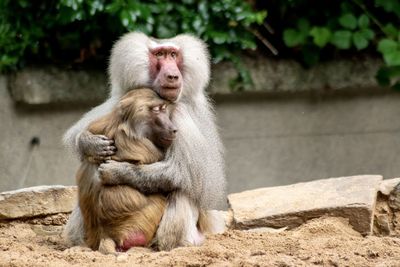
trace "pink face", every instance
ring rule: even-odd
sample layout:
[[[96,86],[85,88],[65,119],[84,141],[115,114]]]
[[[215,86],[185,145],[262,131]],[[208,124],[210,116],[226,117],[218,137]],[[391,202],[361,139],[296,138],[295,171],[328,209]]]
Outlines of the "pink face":
[[[164,99],[171,101],[176,101],[181,93],[183,81],[182,80],[182,75],[183,59],[179,49],[173,46],[164,45],[166,46],[158,46],[149,50],[150,73],[150,77],[153,82],[152,88]]]

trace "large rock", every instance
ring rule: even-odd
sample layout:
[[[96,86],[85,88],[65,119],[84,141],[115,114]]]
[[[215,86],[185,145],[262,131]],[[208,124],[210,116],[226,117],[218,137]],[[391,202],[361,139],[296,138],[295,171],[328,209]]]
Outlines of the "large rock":
[[[0,193],[0,219],[8,219],[25,218],[51,214],[71,212],[76,203],[77,191],[77,186],[38,186],[12,191],[4,192]]]
[[[380,183],[379,187],[379,191],[384,195],[389,195],[398,184],[400,184],[400,178],[395,178],[391,179],[384,180]]]
[[[363,234],[370,234],[372,230],[373,211],[375,206],[377,192],[382,176],[374,175],[363,175],[350,177],[333,178],[285,186],[257,189],[229,195],[228,198],[233,213],[234,227],[238,229],[248,229],[258,227],[273,227],[277,228],[286,227],[293,228],[312,218],[320,217],[324,215],[337,216],[348,218],[353,228]]]

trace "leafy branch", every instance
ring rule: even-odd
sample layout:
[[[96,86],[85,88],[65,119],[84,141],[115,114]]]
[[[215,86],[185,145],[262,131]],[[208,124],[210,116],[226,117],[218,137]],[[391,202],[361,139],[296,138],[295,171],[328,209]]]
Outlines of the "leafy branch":
[[[300,48],[303,57],[303,61],[308,65],[312,65],[319,61],[320,55],[331,48],[339,50],[351,50],[355,48],[357,52],[363,50],[376,51],[382,55],[385,65],[379,71],[376,76],[379,83],[384,86],[392,86],[393,88],[400,89],[399,76],[400,78],[400,30],[391,21],[399,23],[400,17],[400,4],[399,0],[374,0],[373,5],[360,2],[359,0],[353,0],[352,4],[345,1],[342,2],[338,13],[330,15],[324,24],[320,22],[313,25],[312,21],[317,19],[315,16],[302,17],[296,21],[296,27],[286,28],[283,33],[283,39],[286,46],[290,48]],[[379,14],[379,17],[374,14],[375,13]],[[309,49],[310,46],[315,49]]]
[[[241,50],[256,49],[256,39],[267,40],[257,33],[256,26],[263,24],[267,14],[265,10],[254,11],[250,4],[239,0],[203,1],[187,0],[178,1],[144,0],[66,0],[43,1],[39,4],[28,0],[2,0],[0,4],[0,71],[12,70],[23,67],[26,63],[47,61],[58,62],[84,62],[102,53],[107,54],[114,40],[127,31],[141,31],[149,35],[159,38],[168,38],[183,32],[195,34],[208,43],[214,63],[224,60],[233,61],[238,70],[238,83],[249,80],[249,74],[241,65],[238,55]],[[243,86],[239,84],[238,88]]]

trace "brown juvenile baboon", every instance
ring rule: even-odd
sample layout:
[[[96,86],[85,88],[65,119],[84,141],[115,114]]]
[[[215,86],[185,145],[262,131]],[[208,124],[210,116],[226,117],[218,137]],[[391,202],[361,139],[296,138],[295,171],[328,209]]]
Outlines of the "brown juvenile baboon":
[[[90,158],[84,159],[77,175],[79,205],[83,215],[86,245],[95,250],[99,249],[102,253],[111,253],[117,251],[125,251],[134,246],[150,246],[164,211],[166,203],[165,195],[159,194],[152,194],[147,196],[132,187],[121,185],[107,186],[102,184],[97,175],[98,165]],[[93,134],[102,135],[108,138],[114,139],[115,145],[118,149],[111,158],[112,160],[128,162],[139,165],[153,163],[163,159],[165,150],[170,146],[175,137],[176,129],[170,120],[170,116],[173,106],[169,102],[158,97],[154,91],[149,89],[140,89],[131,91],[123,96],[115,108],[108,114],[91,123],[87,130]]]

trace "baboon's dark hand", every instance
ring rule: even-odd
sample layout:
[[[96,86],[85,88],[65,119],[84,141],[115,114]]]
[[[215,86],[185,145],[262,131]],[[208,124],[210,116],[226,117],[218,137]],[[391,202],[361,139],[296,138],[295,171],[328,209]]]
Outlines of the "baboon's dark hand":
[[[82,157],[87,159],[93,163],[99,163],[103,162],[108,159],[115,154],[116,148],[113,140],[103,135],[95,135],[89,132],[90,131],[85,131],[79,136],[78,145]]]

